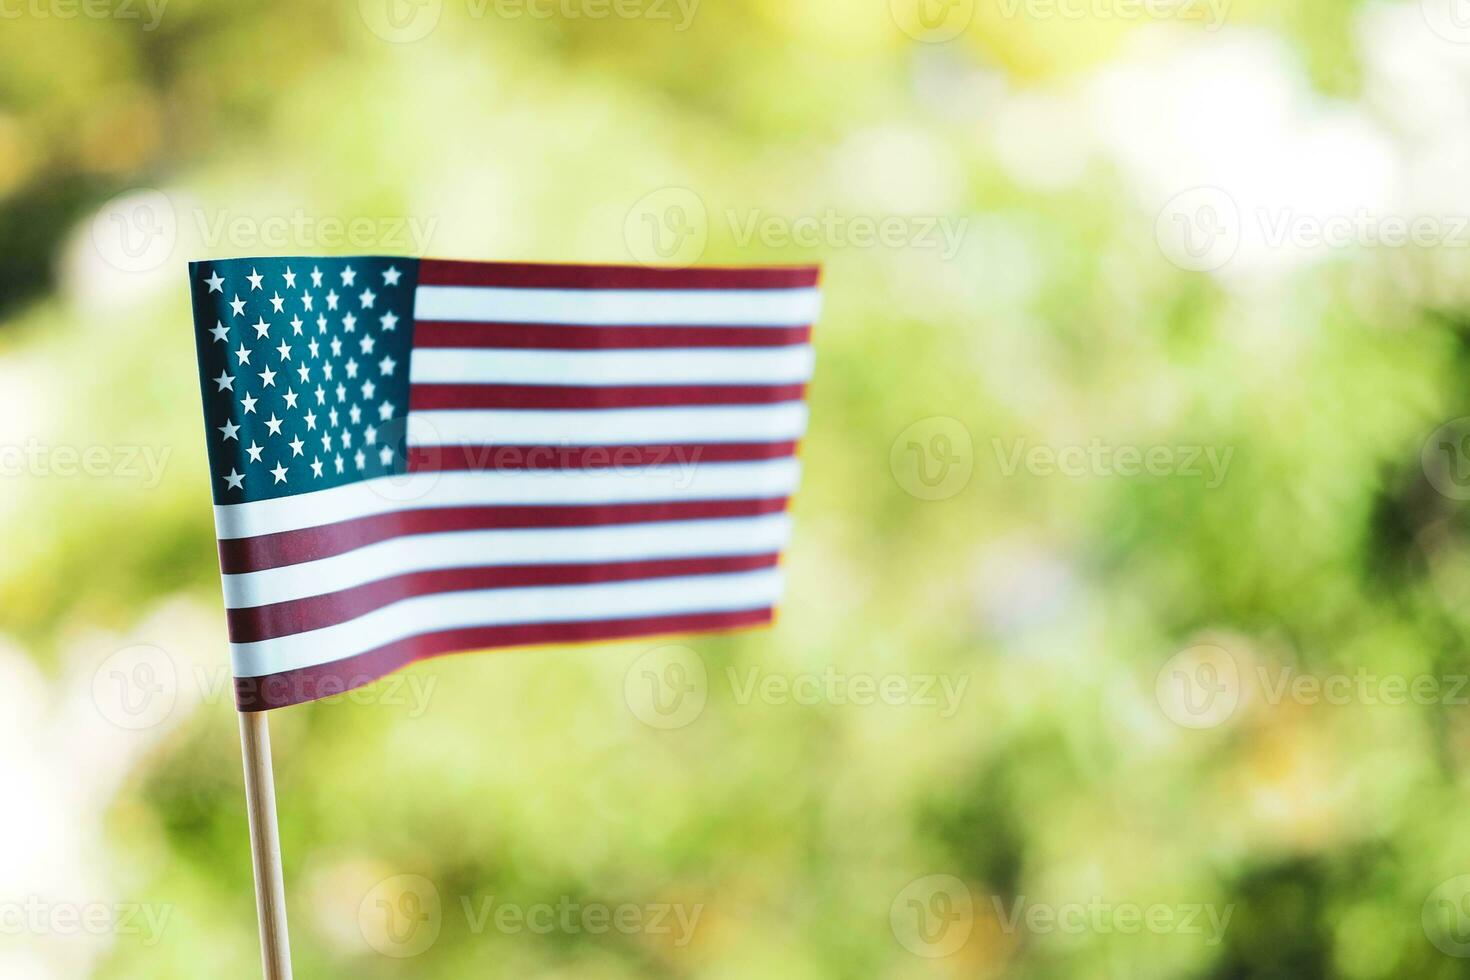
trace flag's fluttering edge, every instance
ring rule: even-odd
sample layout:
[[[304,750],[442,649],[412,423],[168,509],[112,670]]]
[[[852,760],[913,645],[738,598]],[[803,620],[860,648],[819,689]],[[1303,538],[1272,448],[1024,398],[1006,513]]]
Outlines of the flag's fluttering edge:
[[[262,710],[339,694],[419,659],[466,650],[736,628],[769,622],[780,591],[778,556],[788,536],[787,503],[799,480],[795,448],[806,427],[805,388],[814,363],[809,334],[819,306],[816,268],[662,270],[637,267],[536,265],[357,257],[237,259],[192,263],[190,274],[213,497],[238,707]]]

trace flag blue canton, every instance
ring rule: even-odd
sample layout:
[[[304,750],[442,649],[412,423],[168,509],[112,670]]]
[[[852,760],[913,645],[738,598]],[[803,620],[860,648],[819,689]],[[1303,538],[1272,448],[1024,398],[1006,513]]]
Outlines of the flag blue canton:
[[[352,257],[348,258],[253,258],[195,262],[189,266],[206,433],[214,502],[224,504],[284,497],[407,470],[406,437],[417,262],[401,258]]]

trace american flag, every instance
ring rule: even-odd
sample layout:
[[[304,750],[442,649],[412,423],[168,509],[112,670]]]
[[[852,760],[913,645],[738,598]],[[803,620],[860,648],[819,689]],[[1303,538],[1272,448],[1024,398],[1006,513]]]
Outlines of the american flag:
[[[805,388],[814,363],[809,331],[819,309],[816,268],[694,269],[463,262],[375,257],[258,258],[192,262],[190,280],[220,560],[238,707],[263,710],[335,695],[423,658],[468,650],[736,628],[768,623],[780,592],[779,553],[789,537],[787,503],[798,482],[797,442],[806,428]]]

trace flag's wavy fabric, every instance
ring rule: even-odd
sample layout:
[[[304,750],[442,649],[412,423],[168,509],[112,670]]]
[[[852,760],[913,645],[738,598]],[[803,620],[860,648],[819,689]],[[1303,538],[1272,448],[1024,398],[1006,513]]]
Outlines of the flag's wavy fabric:
[[[798,482],[797,444],[806,427],[805,390],[814,364],[810,336],[819,305],[816,268],[652,268],[368,258],[253,258],[195,262],[189,268],[219,550],[238,708],[258,711],[339,694],[422,658],[466,650],[735,628],[770,622],[781,587],[778,559],[789,535],[787,503]]]

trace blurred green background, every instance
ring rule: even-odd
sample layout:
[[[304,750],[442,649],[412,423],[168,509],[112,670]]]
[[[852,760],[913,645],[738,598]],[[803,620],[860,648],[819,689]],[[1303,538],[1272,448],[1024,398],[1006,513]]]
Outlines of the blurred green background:
[[[297,977],[1437,977],[1470,974],[1470,520],[1470,231],[1470,22],[1445,3],[1067,0],[365,0],[354,3],[9,0],[0,12],[0,977],[258,977],[254,902],[183,264],[224,255],[389,253],[477,259],[824,263],[825,305],[786,602],[776,629],[728,637],[442,658],[345,700],[273,713],[277,780]]]

